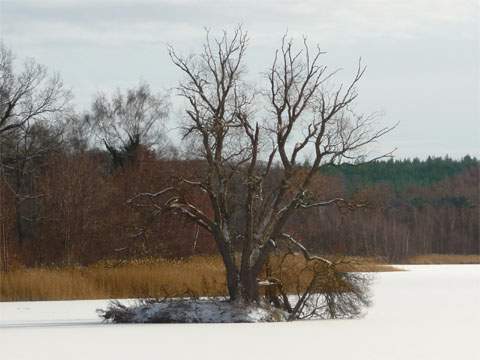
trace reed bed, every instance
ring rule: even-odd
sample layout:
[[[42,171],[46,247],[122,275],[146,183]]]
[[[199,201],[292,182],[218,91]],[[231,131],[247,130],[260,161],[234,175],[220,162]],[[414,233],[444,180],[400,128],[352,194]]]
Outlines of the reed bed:
[[[221,258],[216,256],[196,256],[179,260],[153,259],[145,259],[126,262],[105,261],[86,267],[50,267],[18,269],[7,273],[0,274],[0,301],[68,300],[80,299],[155,298],[179,296],[219,296],[226,295],[225,272]],[[380,263],[374,259],[349,258],[344,264],[338,267],[343,271],[360,271],[364,272],[395,271],[394,267]],[[283,266],[287,269],[299,269],[304,265],[303,258],[299,255],[292,255],[287,258]],[[286,288],[296,288],[298,279],[294,277],[284,276]],[[278,273],[279,257],[274,257],[271,262],[272,273]]]

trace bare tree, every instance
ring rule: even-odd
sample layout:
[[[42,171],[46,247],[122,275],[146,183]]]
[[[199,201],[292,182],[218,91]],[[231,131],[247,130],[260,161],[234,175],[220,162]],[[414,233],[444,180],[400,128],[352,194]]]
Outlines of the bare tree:
[[[59,117],[69,111],[70,91],[65,88],[59,74],[50,75],[45,66],[36,63],[33,59],[29,59],[25,62],[22,70],[16,72],[13,52],[0,42],[0,180],[7,184],[10,191],[14,194],[16,201],[17,227],[17,236],[20,243],[23,237],[23,223],[32,221],[31,213],[34,207],[30,202],[39,196],[34,193],[32,185],[34,172],[37,168],[35,164],[42,157],[59,144],[59,137],[61,130],[57,121]]]
[[[168,118],[169,104],[166,96],[153,94],[148,84],[142,83],[136,88],[128,89],[124,95],[119,89],[110,99],[104,94],[98,94],[93,103],[91,116],[87,116],[87,120],[92,125],[114,159],[121,160],[122,154],[131,151],[140,144],[149,147],[154,147],[158,149],[167,142],[164,130],[164,121]]]
[[[57,114],[67,108],[71,96],[69,91],[64,88],[61,78],[57,74],[50,76],[45,66],[38,64],[32,59],[27,60],[22,71],[17,74],[14,69],[14,58],[12,52],[0,43],[0,135],[4,135],[9,132],[22,127],[30,121],[43,120],[48,119],[53,115]]]
[[[27,60],[22,71],[16,72],[14,68],[14,57],[12,52],[0,43],[0,167],[10,173],[15,171],[18,179],[22,177],[25,164],[43,155],[51,149],[54,137],[56,140],[61,133],[58,118],[68,112],[71,95],[70,91],[65,88],[59,74],[49,75],[46,67],[37,63],[32,59]]]
[[[200,155],[206,162],[207,171],[196,179],[177,179],[173,185],[153,194],[139,194],[130,201],[138,205],[155,204],[157,210],[177,212],[189,218],[212,234],[225,265],[229,299],[255,303],[260,300],[260,286],[271,286],[274,282],[262,278],[263,270],[270,255],[282,243],[301,252],[309,262],[313,261],[333,271],[338,276],[333,262],[316,256],[311,256],[301,243],[285,230],[288,219],[296,212],[308,209],[335,205],[355,208],[343,198],[317,199],[310,189],[311,182],[324,164],[337,164],[346,159],[353,161],[363,155],[362,150],[392,129],[372,130],[372,117],[356,114],[352,108],[358,95],[356,86],[366,71],[360,62],[352,81],[330,90],[336,71],[330,72],[320,62],[323,52],[317,47],[312,51],[305,38],[301,50],[295,50],[293,42],[284,37],[266,77],[266,88],[263,93],[254,90],[243,81],[244,61],[248,40],[246,32],[240,27],[231,34],[223,33],[222,37],[212,39],[208,33],[203,49],[199,54],[183,57],[172,48],[168,50],[174,65],[185,75],[177,90],[187,102],[185,136],[198,138]],[[185,185],[200,189],[208,194],[213,215],[209,216],[196,204],[190,202],[180,191]],[[241,179],[243,199],[240,210],[235,207],[231,197]],[[276,174],[275,186],[264,186],[275,166],[280,167]],[[298,315],[305,298],[294,309],[284,302],[283,307]],[[232,220],[239,210],[245,218],[240,227]],[[298,165],[308,156],[314,156],[308,168]],[[315,290],[312,284],[308,292]]]

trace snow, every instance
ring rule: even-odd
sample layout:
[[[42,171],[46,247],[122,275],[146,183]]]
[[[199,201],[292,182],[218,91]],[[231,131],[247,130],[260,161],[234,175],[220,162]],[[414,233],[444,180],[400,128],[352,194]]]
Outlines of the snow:
[[[427,265],[423,266],[404,266],[408,271],[377,274],[373,289],[374,303],[364,318],[355,320],[308,321],[289,323],[231,324],[104,324],[97,317],[95,309],[106,306],[107,301],[76,301],[0,303],[0,357],[5,360],[38,359],[136,359],[159,358],[190,359],[195,358],[228,359],[290,359],[302,357],[369,360],[422,359],[480,359],[480,350],[478,345],[480,320],[480,265]]]
[[[271,308],[262,307],[229,302],[224,298],[202,298],[196,299],[182,298],[178,298],[156,302],[142,302],[131,304],[126,304],[123,302],[115,302],[112,309],[102,309],[99,313],[111,322],[122,323],[237,323],[241,322],[245,323],[281,321],[286,321],[287,314],[279,310],[271,311]],[[120,312],[120,318],[116,313]]]

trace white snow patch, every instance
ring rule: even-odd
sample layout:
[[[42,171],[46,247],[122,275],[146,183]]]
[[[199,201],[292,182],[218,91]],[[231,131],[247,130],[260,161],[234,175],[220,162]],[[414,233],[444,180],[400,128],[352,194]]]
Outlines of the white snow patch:
[[[220,298],[211,298],[189,299],[176,299],[166,300],[159,302],[151,302],[135,304],[129,306],[125,310],[120,309],[122,320],[113,322],[138,323],[236,323],[243,322],[247,323],[285,320],[287,315],[273,309],[239,303],[232,303]],[[111,304],[114,309],[119,307],[118,304],[123,304],[123,302]],[[99,313],[112,312],[112,310],[101,310]]]

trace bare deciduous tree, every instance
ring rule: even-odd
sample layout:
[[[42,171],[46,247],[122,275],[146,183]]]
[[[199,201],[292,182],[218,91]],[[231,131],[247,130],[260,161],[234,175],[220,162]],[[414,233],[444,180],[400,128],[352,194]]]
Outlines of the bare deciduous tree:
[[[161,95],[156,95],[152,93],[148,84],[142,83],[136,88],[128,89],[125,94],[121,93],[119,89],[110,99],[104,94],[99,94],[95,99],[92,108],[92,115],[86,118],[96,130],[98,135],[104,143],[107,149],[115,159],[121,156],[122,152],[127,152],[133,148],[141,144],[145,146],[158,148],[165,144],[166,139],[164,131],[164,122],[168,116],[169,104],[166,97]]]
[[[364,154],[362,150],[392,129],[372,130],[372,117],[356,114],[352,107],[358,96],[357,85],[366,70],[360,62],[352,81],[330,90],[336,71],[331,72],[320,62],[323,52],[317,47],[312,51],[305,38],[301,50],[296,50],[292,41],[284,37],[266,77],[266,87],[263,93],[252,89],[243,79],[245,69],[243,64],[248,42],[247,33],[239,27],[230,35],[224,32],[220,38],[212,39],[208,33],[203,49],[199,54],[183,57],[170,47],[169,53],[174,65],[185,75],[177,90],[187,102],[185,136],[197,138],[201,155],[207,165],[206,175],[195,179],[178,179],[173,185],[154,194],[139,194],[130,202],[141,205],[154,203],[158,210],[177,212],[189,218],[212,234],[225,265],[229,299],[255,302],[260,300],[260,286],[272,283],[267,279],[261,279],[263,269],[270,255],[282,243],[300,251],[308,261],[317,263],[340,279],[340,273],[335,271],[335,264],[323,258],[310,256],[301,243],[285,230],[288,219],[296,212],[312,208],[340,205],[356,207],[341,198],[317,199],[310,189],[311,182],[324,164],[337,164],[346,159],[354,161]],[[209,217],[198,205],[190,202],[180,191],[183,186],[197,187],[208,194],[213,215]],[[239,210],[231,200],[240,178],[244,199]],[[280,166],[275,186],[264,186],[274,166]],[[306,302],[304,297],[296,306],[282,304],[296,315]],[[308,156],[314,156],[307,170],[298,163]],[[240,226],[232,220],[240,210],[245,221]],[[307,294],[318,288],[318,275],[312,283]]]
[[[12,52],[0,43],[0,136],[15,129],[20,128],[30,121],[35,120],[48,119],[53,115],[57,114],[67,108],[71,96],[69,91],[64,88],[61,78],[57,74],[50,76],[45,66],[38,64],[31,58],[25,62],[23,71],[16,73],[14,69],[14,58]]]
[[[64,86],[59,74],[50,75],[46,67],[37,63],[32,58],[25,61],[22,71],[16,71],[13,53],[0,42],[0,180],[7,184],[10,191],[14,194],[16,201],[17,227],[17,237],[20,244],[23,237],[23,223],[32,221],[33,204],[30,202],[39,196],[32,190],[33,174],[36,167],[35,163],[53,148],[58,147],[61,130],[58,125],[57,118],[68,111],[71,94]]]

